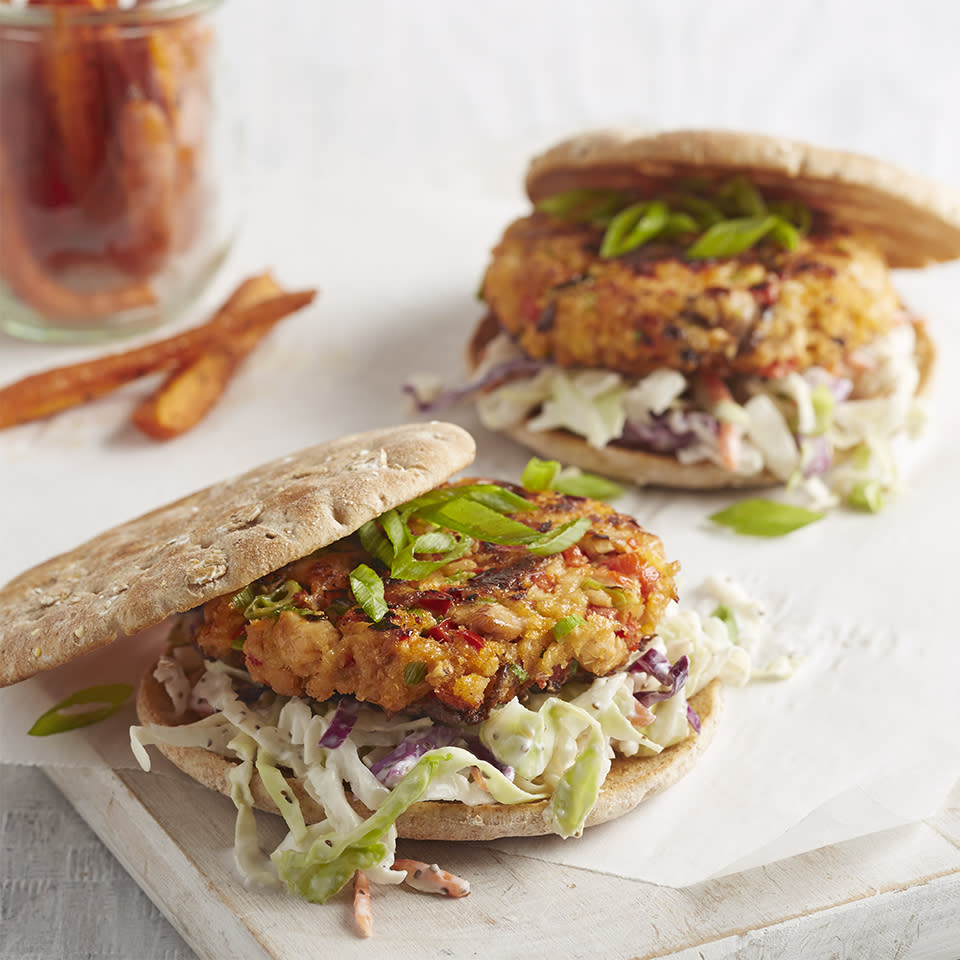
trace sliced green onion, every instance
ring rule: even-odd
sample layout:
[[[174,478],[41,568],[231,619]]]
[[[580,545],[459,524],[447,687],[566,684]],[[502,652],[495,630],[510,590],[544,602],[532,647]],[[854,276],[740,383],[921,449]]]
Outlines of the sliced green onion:
[[[405,523],[395,509],[388,511],[379,518],[381,525],[395,552],[403,548],[410,539],[410,532]]]
[[[774,224],[770,232],[770,238],[782,248],[788,251],[793,251],[798,247],[800,240],[800,234],[796,227],[783,218],[776,216],[774,219]]]
[[[474,541],[469,537],[464,537],[458,540],[448,534],[444,535],[453,543],[452,547],[444,552],[429,548],[439,545],[436,533],[427,533],[410,541],[394,558],[390,567],[391,576],[397,579],[412,580],[420,580],[446,564],[463,556],[468,552]],[[417,553],[440,553],[435,559],[425,560],[418,557]]]
[[[653,200],[632,205],[616,215],[610,223],[604,236],[600,250],[600,258],[610,258],[620,256],[638,248],[661,233],[668,223],[669,209],[663,201]]]
[[[349,579],[351,590],[357,602],[372,622],[376,623],[383,619],[389,609],[384,597],[384,587],[383,582],[377,573],[365,564],[360,564],[350,572]]]
[[[421,683],[425,679],[427,672],[427,664],[421,661],[410,661],[405,666],[403,672],[403,679],[405,684],[409,686],[415,686]]]
[[[884,496],[881,484],[874,479],[857,484],[848,494],[847,501],[850,505],[858,509],[870,512],[879,512],[884,505]]]
[[[248,585],[232,597],[231,603],[233,607],[242,613],[253,601],[256,596],[252,585]]]
[[[697,230],[710,226],[724,219],[722,211],[712,202],[704,198],[691,193],[675,193],[666,195],[664,199],[673,207],[678,208],[695,219]]]
[[[791,223],[803,235],[809,234],[812,226],[812,212],[809,206],[800,201],[780,201],[769,204],[770,212],[774,213]]]
[[[294,580],[289,580],[270,593],[256,596],[243,610],[243,614],[246,619],[252,620],[278,616],[286,610],[297,609],[292,601],[294,596],[303,590],[302,586]],[[236,605],[236,596],[233,601]]]
[[[455,500],[467,500],[481,503],[493,510],[504,513],[519,512],[532,509],[533,505],[522,496],[495,484],[473,484],[434,490],[405,504],[400,510],[401,518],[405,520],[412,516],[423,515],[425,510]]]
[[[554,460],[544,460],[534,457],[527,464],[521,477],[521,483],[527,489],[534,492],[553,490],[571,496],[588,497],[607,501],[623,495],[623,489],[618,484],[597,475],[581,471],[577,468],[561,469],[561,464]]]
[[[713,611],[711,615],[719,619],[726,625],[731,642],[737,643],[739,639],[739,627],[735,616],[733,612],[727,605],[721,604]]]
[[[758,190],[748,178],[743,175],[739,174],[722,183],[717,190],[717,199],[727,203],[730,213],[746,217],[761,217],[766,215],[768,211],[767,205]]]
[[[687,213],[681,212],[671,212],[661,233],[662,236],[669,237],[685,234],[700,232],[701,226],[693,216]]]
[[[627,199],[621,192],[605,189],[576,189],[557,194],[543,199],[536,204],[537,211],[564,219],[577,220],[590,220],[608,216],[623,205]]]
[[[134,690],[133,685],[122,683],[90,686],[69,696],[48,710],[37,719],[27,733],[33,736],[47,736],[69,731],[94,724],[106,719],[121,709]],[[65,714],[61,712],[72,706],[104,704],[103,706]]]
[[[539,539],[527,546],[528,551],[539,556],[547,556],[562,552],[577,543],[591,527],[591,520],[585,517],[565,523],[551,531],[541,535]]]
[[[528,462],[521,476],[521,484],[525,489],[535,492],[544,491],[553,489],[554,481],[561,469],[561,464],[555,460],[543,460],[533,456]]]
[[[827,431],[831,425],[836,404],[835,396],[825,384],[820,384],[811,391],[811,402],[815,418],[815,424],[814,435],[821,435]]]
[[[729,527],[738,534],[765,537],[775,537],[784,535],[823,518],[824,513],[809,510],[801,507],[763,499],[747,499],[710,516],[709,519],[715,523]]]
[[[556,623],[553,629],[553,634],[556,639],[560,639],[568,634],[578,627],[585,624],[584,618],[578,615],[569,615],[564,617]]]
[[[361,543],[366,551],[386,566],[390,567],[394,556],[394,550],[377,519],[365,522],[359,529]]]
[[[754,216],[725,220],[712,225],[686,252],[687,257],[693,259],[702,259],[734,256],[754,246],[773,229],[778,219],[772,216]]]
[[[522,683],[528,679],[528,672],[520,664],[513,662],[508,662],[506,666],[518,681]]]
[[[571,496],[578,496],[607,501],[615,499],[623,495],[623,488],[611,480],[591,473],[580,471],[575,468],[566,468],[555,480],[554,487],[558,492]]]
[[[637,602],[636,596],[620,587],[607,585],[601,583],[591,578],[582,580],[580,585],[582,589],[595,590],[604,591],[611,599],[614,606],[618,608],[631,605]]]
[[[237,637],[232,641],[230,645],[232,650],[243,651],[246,638],[246,634],[244,633]]]
[[[498,544],[519,545],[532,543],[542,536],[537,530],[478,502],[470,500],[452,500],[438,506],[422,512],[422,516],[439,526],[443,526],[479,540]]]

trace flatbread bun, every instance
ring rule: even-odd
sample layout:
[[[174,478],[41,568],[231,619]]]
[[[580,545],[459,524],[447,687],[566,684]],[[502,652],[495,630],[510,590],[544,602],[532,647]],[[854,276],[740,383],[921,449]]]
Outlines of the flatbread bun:
[[[585,825],[593,826],[622,816],[649,796],[661,792],[687,774],[713,738],[723,706],[720,681],[713,681],[689,701],[701,719],[701,731],[653,757],[616,758]],[[482,841],[505,837],[535,836],[553,833],[542,818],[547,801],[516,805],[490,804],[470,806],[455,802],[429,801],[414,804],[397,820],[398,835],[409,839]],[[199,783],[226,796],[231,794],[230,773],[236,762],[200,747],[178,747],[157,743],[157,748],[176,766]],[[137,697],[137,714],[142,724],[177,725],[170,700],[151,670],[142,680]],[[296,778],[289,780],[309,824],[323,819],[323,811],[306,792]],[[256,808],[273,813],[279,812],[255,771],[250,783]],[[357,800],[352,804],[364,816],[368,811]]]
[[[563,430],[533,431],[522,423],[500,431],[540,456],[639,486],[660,486],[668,488],[690,490],[753,489],[780,485],[781,481],[767,469],[751,475],[738,475],[710,462],[683,464],[673,456],[610,445],[600,449],[591,446],[581,437]],[[922,394],[929,385],[935,361],[936,351],[923,323],[915,319],[916,344],[915,353],[920,375],[917,393]],[[466,363],[473,371],[479,365],[485,347],[499,329],[496,319],[488,313],[476,327],[468,345]]]
[[[420,423],[361,433],[322,443],[256,468],[236,478],[206,488],[106,532],[79,547],[21,574],[0,591],[0,686],[11,684],[111,643],[119,634],[132,634],[246,584],[347,535],[375,516],[437,486],[473,461],[475,449],[472,437],[460,427],[443,423]]]
[[[841,222],[870,231],[893,267],[916,267],[960,257],[960,192],[865,155],[835,150],[781,137],[717,130],[686,130],[656,133],[621,130],[588,132],[561,142],[532,160],[526,178],[527,193],[534,203],[553,194],[577,188],[649,189],[652,193],[678,177],[724,177],[743,171],[759,186],[833,214]]]

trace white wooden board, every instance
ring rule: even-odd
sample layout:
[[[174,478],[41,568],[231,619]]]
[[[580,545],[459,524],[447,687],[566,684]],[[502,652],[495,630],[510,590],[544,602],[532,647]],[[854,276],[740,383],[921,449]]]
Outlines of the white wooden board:
[[[349,897],[343,894],[325,905],[309,905],[283,892],[248,889],[235,873],[231,856],[233,805],[182,777],[100,769],[56,767],[46,772],[203,960],[299,960],[319,953],[339,958],[410,957],[425,960],[454,957],[601,957],[613,960],[757,960],[777,957],[954,960],[960,956],[960,783],[941,814],[926,821],[828,847],[763,867],[682,889],[673,889],[505,854],[484,845],[402,842],[401,854],[435,862],[469,879],[474,890],[466,900],[448,900],[397,888],[374,888],[375,942],[360,939],[353,933]],[[261,818],[263,838],[273,841],[281,835],[272,817]]]

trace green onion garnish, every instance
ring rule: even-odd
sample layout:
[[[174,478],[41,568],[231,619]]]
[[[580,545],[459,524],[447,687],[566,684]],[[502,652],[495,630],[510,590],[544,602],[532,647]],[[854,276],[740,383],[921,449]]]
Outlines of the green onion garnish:
[[[536,204],[536,210],[564,219],[579,221],[596,219],[605,217],[622,207],[626,199],[624,195],[616,191],[601,189],[574,189],[545,198]]]
[[[617,484],[605,478],[572,467],[563,469],[557,460],[542,460],[533,456],[527,464],[521,477],[521,483],[527,489],[535,492],[547,490],[555,490],[566,495],[588,497],[601,500],[610,500],[622,495],[623,489]]]
[[[779,201],[768,204],[756,186],[745,175],[739,174],[712,186],[706,181],[691,182],[683,188],[639,201],[617,191],[593,189],[567,191],[541,200],[535,209],[564,219],[607,226],[600,247],[600,257],[607,258],[622,256],[657,238],[701,234],[686,252],[693,259],[734,256],[766,238],[786,250],[796,249],[800,236],[809,233],[812,223],[812,211],[800,201]]]
[[[528,545],[527,549],[532,553],[539,556],[547,556],[560,553],[577,543],[590,528],[591,522],[589,518],[584,517],[573,521],[569,521],[551,531],[541,535],[537,541]]]
[[[121,709],[134,690],[131,684],[118,683],[91,686],[69,696],[41,715],[29,730],[29,736],[46,736],[76,729],[94,724],[106,719]],[[72,706],[103,704],[103,706],[65,714],[61,712]]]
[[[578,627],[585,624],[584,618],[578,615],[569,615],[564,617],[556,623],[553,629],[553,634],[556,639],[560,639],[565,636]]]
[[[591,473],[579,471],[575,468],[568,468],[559,475],[554,484],[554,489],[561,493],[572,496],[578,496],[607,501],[615,499],[623,495],[623,488],[614,482],[603,477]]]
[[[409,686],[415,686],[421,683],[425,679],[427,672],[427,666],[424,662],[418,661],[411,661],[406,664],[403,671],[403,679],[405,684]]]
[[[734,256],[752,247],[773,230],[780,219],[769,215],[764,215],[724,220],[713,225],[691,246],[687,249],[686,256],[692,259],[702,259]]]
[[[858,509],[870,512],[877,512],[881,510],[884,504],[883,488],[877,480],[868,480],[858,484],[848,493],[847,501],[850,505]]]
[[[246,637],[245,633],[237,637],[230,643],[231,649],[238,651],[242,651],[244,648]]]
[[[350,572],[349,579],[352,593],[360,606],[371,620],[376,623],[383,619],[389,609],[384,597],[384,587],[383,582],[376,572],[365,564],[360,564]]]
[[[297,581],[288,580],[270,593],[255,596],[242,611],[245,618],[249,620],[260,619],[270,617],[278,617],[283,611],[297,609],[293,601],[293,597],[304,589]],[[232,602],[234,606],[238,606],[238,598],[246,591],[242,591],[234,597]]]
[[[669,218],[669,208],[662,201],[654,200],[635,204],[623,210],[614,217],[606,231],[601,245],[600,254],[601,258],[610,258],[620,256],[640,247],[660,234],[667,225]]]
[[[826,384],[820,384],[811,391],[811,401],[816,423],[813,435],[821,435],[828,430],[832,422],[836,401],[834,395]]]
[[[533,504],[520,495],[495,484],[472,484],[431,491],[364,524],[359,531],[360,540],[366,550],[389,570],[392,578],[418,581],[448,563],[465,555],[476,541],[505,545],[520,545],[540,556],[561,552],[579,540],[590,526],[589,518],[581,518],[544,532],[524,524],[509,515],[533,509]],[[425,532],[417,534],[410,528],[413,521],[432,525]]]
[[[534,456],[528,462],[521,476],[520,482],[524,488],[533,492],[539,492],[553,489],[554,482],[561,469],[560,463],[555,460],[543,460]]]
[[[737,643],[739,639],[739,627],[735,616],[733,612],[728,606],[721,604],[713,611],[711,615],[722,621],[727,627],[729,637],[732,643]]]
[[[766,215],[768,211],[767,206],[760,193],[747,177],[741,174],[733,177],[720,185],[717,191],[717,197],[724,205],[727,211],[733,216],[757,217]]]
[[[813,511],[800,507],[763,499],[747,499],[710,516],[709,519],[715,523],[729,527],[738,534],[765,537],[775,537],[784,535],[823,518],[824,513]]]
[[[248,585],[232,597],[231,602],[234,608],[242,613],[253,601],[256,595],[252,585]]]
[[[520,664],[513,662],[508,662],[506,666],[518,681],[522,683],[528,679],[528,672]]]

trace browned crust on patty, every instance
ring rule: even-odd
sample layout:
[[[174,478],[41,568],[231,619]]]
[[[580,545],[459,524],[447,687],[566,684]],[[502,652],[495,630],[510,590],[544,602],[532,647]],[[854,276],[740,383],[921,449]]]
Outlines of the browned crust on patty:
[[[850,355],[902,322],[904,312],[884,257],[870,237],[827,222],[820,223],[791,250],[764,243],[734,256],[691,261],[684,255],[687,240],[654,241],[619,257],[600,257],[604,227],[536,213],[512,222],[493,251],[482,291],[487,305],[527,355],[568,367],[600,368],[640,377],[665,367],[685,374],[778,376],[815,366],[845,376]]]
[[[616,758],[602,787],[598,801],[585,824],[593,826],[622,816],[645,799],[667,788],[687,774],[714,737],[722,708],[722,695],[720,681],[714,681],[689,700],[701,719],[701,732],[651,757]],[[455,841],[482,841],[505,837],[537,836],[552,833],[543,819],[547,801],[508,805],[494,803],[472,806],[454,802],[427,801],[414,804],[397,821],[398,836],[413,839]],[[203,748],[157,745],[160,752],[185,773],[204,786],[228,796],[231,792],[230,773],[236,762]],[[169,699],[162,685],[154,679],[152,669],[141,682],[137,700],[137,712],[142,724],[175,725]],[[307,823],[323,819],[323,810],[307,795],[300,781],[292,779],[290,783],[301,804]],[[256,808],[273,813],[279,813],[255,771],[251,779],[251,790]],[[362,815],[367,810],[358,802],[353,803]]]
[[[433,488],[473,461],[474,441],[461,427],[440,423],[419,423],[356,434],[322,443],[256,468],[240,476],[206,488],[110,530],[75,549],[28,570],[6,585],[0,594],[0,686],[14,683],[111,643],[119,634],[132,634],[219,595],[238,590],[267,573],[347,535],[386,510]]]
[[[833,215],[841,223],[871,233],[893,267],[919,267],[960,257],[960,192],[866,155],[832,149],[782,137],[720,130],[686,130],[651,133],[625,129],[588,132],[560,142],[532,160],[526,178],[527,193],[534,202],[553,194],[581,187],[607,187],[619,189],[661,189],[666,182],[685,176],[726,177],[738,171],[747,174],[759,187],[790,196]]]

